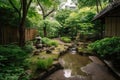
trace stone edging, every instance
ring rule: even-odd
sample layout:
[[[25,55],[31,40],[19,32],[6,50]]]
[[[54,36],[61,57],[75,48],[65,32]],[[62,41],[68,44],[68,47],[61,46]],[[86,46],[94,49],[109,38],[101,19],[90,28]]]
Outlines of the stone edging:
[[[115,75],[116,78],[120,80],[120,74],[112,65],[109,61],[105,60],[103,60],[103,61],[107,66]]]
[[[60,69],[64,69],[63,68],[59,62],[57,63],[52,66],[47,70],[41,73],[38,78],[34,79],[31,80],[43,80],[48,76],[55,72],[56,71]],[[63,56],[69,49],[71,46],[68,46],[66,49],[66,50],[60,52],[58,58],[59,60],[59,57]]]

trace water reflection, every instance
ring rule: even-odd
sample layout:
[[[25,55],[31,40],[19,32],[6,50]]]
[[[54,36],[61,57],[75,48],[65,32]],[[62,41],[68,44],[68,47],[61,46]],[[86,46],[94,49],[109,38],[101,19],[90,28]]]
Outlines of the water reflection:
[[[110,75],[106,67],[104,66],[106,65],[97,64],[99,63],[93,62],[91,61],[88,56],[82,56],[76,53],[74,54],[72,53],[71,55],[71,52],[69,52],[67,53],[61,57],[59,59],[60,64],[62,65],[64,69],[59,70],[54,73],[44,80],[117,80],[112,76]]]
[[[70,69],[64,69],[64,76],[67,78],[71,77],[71,73],[73,71]]]
[[[84,75],[82,76],[87,76],[87,74],[82,71],[81,68],[81,67],[85,66],[91,62],[91,61],[88,57],[84,56],[81,56],[78,54],[77,53],[73,55],[74,54],[68,53],[66,54],[60,58],[60,62],[61,64],[64,68],[64,75],[66,78],[78,76]]]

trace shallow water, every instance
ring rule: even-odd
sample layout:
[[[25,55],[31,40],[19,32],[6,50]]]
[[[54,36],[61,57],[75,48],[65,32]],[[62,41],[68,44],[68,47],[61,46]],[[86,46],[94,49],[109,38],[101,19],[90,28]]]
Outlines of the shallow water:
[[[76,53],[77,52],[71,52],[71,51],[67,53],[63,56],[59,58],[59,61],[61,65],[62,65],[64,69],[59,70],[52,74],[44,80],[118,80],[109,72],[108,68],[103,64],[105,63],[100,62],[97,60],[94,61],[89,58],[89,56],[82,56]]]
[[[68,72],[72,72],[71,73],[71,76],[71,77],[80,75],[87,76],[87,74],[83,72],[82,72],[81,68],[84,66],[85,66],[91,62],[91,60],[86,56],[81,56],[78,54],[74,54],[68,53],[66,54],[59,59],[61,60],[59,60],[61,64],[64,68],[64,72],[66,72],[67,69],[68,70],[72,70]],[[69,75],[70,73],[68,73]],[[67,74],[67,73],[66,73],[66,74]]]

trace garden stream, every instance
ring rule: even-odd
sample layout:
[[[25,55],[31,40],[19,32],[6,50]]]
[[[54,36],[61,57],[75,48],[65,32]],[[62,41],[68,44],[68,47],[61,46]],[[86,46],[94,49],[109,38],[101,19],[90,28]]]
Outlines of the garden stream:
[[[100,61],[94,58],[96,57],[92,56],[83,56],[77,53],[76,48],[72,47],[74,48],[72,48],[64,55],[59,58],[59,61],[61,65],[62,65],[64,69],[59,70],[55,72],[46,78],[45,80],[118,80],[111,74],[113,73],[109,72],[108,68]]]

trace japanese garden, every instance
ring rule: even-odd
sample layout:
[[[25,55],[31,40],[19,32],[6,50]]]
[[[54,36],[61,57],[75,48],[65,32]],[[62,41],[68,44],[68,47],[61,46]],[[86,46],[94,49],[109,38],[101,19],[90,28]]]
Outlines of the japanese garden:
[[[120,80],[120,0],[0,0],[0,80]]]

